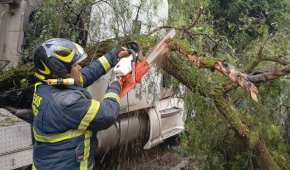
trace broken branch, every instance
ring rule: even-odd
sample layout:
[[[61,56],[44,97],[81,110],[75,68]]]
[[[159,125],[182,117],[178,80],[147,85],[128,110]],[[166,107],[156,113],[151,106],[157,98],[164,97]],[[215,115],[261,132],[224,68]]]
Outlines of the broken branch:
[[[289,64],[285,66],[280,69],[275,69],[271,71],[267,72],[264,72],[259,74],[253,75],[248,76],[248,80],[249,80],[254,83],[260,83],[276,79],[282,77],[280,76],[284,76],[290,73],[290,64]]]
[[[201,6],[198,11],[196,18],[191,21],[193,22],[189,25],[184,25],[179,27],[169,26],[161,26],[154,29],[147,34],[147,35],[151,35],[163,29],[175,29],[176,31],[180,31],[184,33],[185,34],[190,35],[188,36],[193,37],[193,33],[189,30],[191,29],[198,24],[199,21],[203,13],[204,9],[202,6]]]
[[[258,92],[258,90],[256,86],[252,82],[248,80],[248,75],[237,70],[235,67],[228,64],[223,61],[219,61],[216,59],[203,59],[195,54],[191,54],[177,44],[175,43],[171,43],[171,49],[181,54],[189,60],[196,66],[199,68],[206,68],[220,72],[222,74],[230,79],[233,83],[237,84],[249,93],[252,99],[257,102],[258,100],[257,96]]]

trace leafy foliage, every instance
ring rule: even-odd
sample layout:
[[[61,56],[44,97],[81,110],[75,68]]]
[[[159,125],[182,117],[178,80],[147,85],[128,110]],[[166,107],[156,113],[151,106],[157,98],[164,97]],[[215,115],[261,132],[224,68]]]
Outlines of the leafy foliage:
[[[34,48],[38,45],[44,41],[48,39],[57,37],[70,39],[84,46],[86,45],[88,30],[90,15],[90,11],[91,5],[95,2],[92,0],[84,0],[80,1],[70,0],[61,1],[57,0],[46,0],[48,1],[43,1],[43,5],[38,9],[33,12],[30,17],[30,24],[25,33],[25,38],[24,49],[22,58],[24,62],[31,61],[33,53]]]

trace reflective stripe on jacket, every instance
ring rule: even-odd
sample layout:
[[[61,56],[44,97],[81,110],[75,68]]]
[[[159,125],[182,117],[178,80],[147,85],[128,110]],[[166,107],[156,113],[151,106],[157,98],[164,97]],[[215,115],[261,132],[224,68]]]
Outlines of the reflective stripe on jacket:
[[[33,97],[32,109],[34,114],[33,129],[34,142],[33,147],[33,169],[44,170],[82,170],[93,169],[94,165],[94,157],[96,153],[96,131],[107,128],[113,124],[117,117],[119,109],[120,96],[118,95],[120,90],[120,84],[116,81],[109,86],[102,102],[99,102],[91,98],[91,95],[82,87],[73,86],[65,87],[53,87],[45,84],[37,83],[35,86],[35,91]],[[83,77],[83,86],[87,87],[104,74],[112,67],[116,64],[117,60],[113,53],[111,52],[95,61],[81,70]]]

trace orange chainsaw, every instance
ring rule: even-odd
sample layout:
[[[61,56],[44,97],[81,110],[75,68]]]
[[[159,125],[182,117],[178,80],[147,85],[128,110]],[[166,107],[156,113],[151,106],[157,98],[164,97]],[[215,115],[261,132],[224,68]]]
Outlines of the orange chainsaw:
[[[168,42],[174,37],[176,33],[174,29],[172,29],[165,35],[147,56],[144,60],[140,60],[138,57],[139,47],[137,46],[139,45],[134,42],[128,43],[128,50],[131,55],[133,55],[132,66],[132,71],[126,75],[121,77],[120,81],[121,83],[122,88],[120,94],[121,97],[125,96],[128,92],[136,86],[136,84],[140,82],[142,78],[149,70],[151,65],[155,62],[157,58],[162,56],[162,54],[166,51],[168,51]]]

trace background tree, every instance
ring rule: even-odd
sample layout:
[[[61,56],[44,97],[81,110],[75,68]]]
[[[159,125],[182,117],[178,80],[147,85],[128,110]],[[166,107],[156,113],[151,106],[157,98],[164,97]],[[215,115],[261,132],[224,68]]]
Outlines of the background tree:
[[[96,2],[93,0],[84,0],[80,1],[70,0],[66,0],[62,1],[58,0],[48,0],[43,2],[42,6],[38,9],[32,12],[30,16],[30,23],[27,25],[29,26],[25,31],[25,41],[23,45],[23,53],[22,58],[24,62],[31,61],[33,53],[33,49],[42,42],[48,39],[57,37],[62,38],[68,38],[82,45],[82,46],[86,46],[87,38],[89,27],[90,16],[91,6]]]

